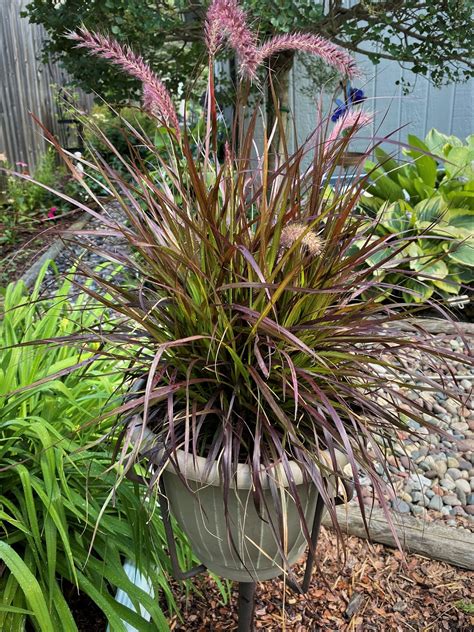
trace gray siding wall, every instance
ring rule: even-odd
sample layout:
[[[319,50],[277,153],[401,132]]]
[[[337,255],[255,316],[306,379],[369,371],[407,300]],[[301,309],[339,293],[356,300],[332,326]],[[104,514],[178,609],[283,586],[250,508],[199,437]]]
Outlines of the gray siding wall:
[[[451,84],[436,90],[428,79],[401,68],[397,62],[383,60],[376,66],[365,57],[359,55],[357,59],[364,75],[354,84],[363,89],[368,98],[365,109],[374,113],[374,120],[371,131],[372,135],[383,136],[394,133],[391,137],[397,141],[405,141],[408,133],[423,137],[433,126],[444,133],[451,134],[463,138],[474,132],[474,80],[460,84]],[[301,65],[296,62],[292,71],[293,93],[293,110],[296,120],[299,138],[305,138],[314,125],[316,112],[315,104],[318,94],[312,98],[300,92],[305,84],[305,72]],[[402,77],[414,86],[410,94],[404,95],[401,86],[395,85]],[[345,0],[349,7],[354,0]],[[324,99],[329,106],[329,98]]]

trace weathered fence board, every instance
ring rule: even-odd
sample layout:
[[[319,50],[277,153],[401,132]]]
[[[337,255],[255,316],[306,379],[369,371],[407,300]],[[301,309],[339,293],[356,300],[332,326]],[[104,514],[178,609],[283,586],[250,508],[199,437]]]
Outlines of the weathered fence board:
[[[10,163],[21,161],[33,168],[46,146],[38,127],[31,118],[29,112],[33,112],[50,131],[59,134],[57,119],[58,112],[52,85],[64,85],[68,80],[67,73],[57,64],[52,63],[44,65],[39,60],[45,35],[44,29],[38,25],[30,24],[27,18],[19,17],[28,0],[0,0],[0,154],[4,154]],[[92,99],[83,95],[82,107],[88,107]]]

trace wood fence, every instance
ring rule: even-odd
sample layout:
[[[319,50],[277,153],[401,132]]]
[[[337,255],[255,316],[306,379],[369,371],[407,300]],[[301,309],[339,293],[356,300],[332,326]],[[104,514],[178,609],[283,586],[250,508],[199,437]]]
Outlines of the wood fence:
[[[20,17],[20,13],[29,0],[0,0],[0,152],[11,165],[20,161],[26,163],[32,169],[46,149],[46,144],[40,130],[31,117],[30,112],[35,114],[48,129],[60,137],[63,131],[58,123],[60,115],[55,96],[55,87],[64,86],[68,80],[67,74],[57,63],[42,64],[40,58],[45,32],[41,26],[29,23],[28,19]],[[92,102],[92,98],[81,94],[81,108],[87,109]]]

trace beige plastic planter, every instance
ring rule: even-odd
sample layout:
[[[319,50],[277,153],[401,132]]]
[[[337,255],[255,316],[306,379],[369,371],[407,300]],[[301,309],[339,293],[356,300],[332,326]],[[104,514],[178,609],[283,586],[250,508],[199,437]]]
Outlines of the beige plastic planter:
[[[169,463],[162,475],[171,512],[189,539],[196,557],[211,571],[222,577],[239,582],[263,581],[279,576],[286,570],[270,524],[278,524],[269,482],[270,475],[278,482],[279,492],[286,516],[286,555],[289,567],[299,561],[304,554],[307,544],[302,530],[296,505],[288,489],[288,481],[281,467],[276,467],[269,473],[263,472],[261,479],[265,501],[269,509],[263,512],[264,520],[259,516],[255,508],[252,496],[252,482],[248,466],[239,464],[236,479],[230,491],[228,502],[229,519],[226,523],[222,490],[217,463],[213,465],[209,474],[205,478],[203,473],[206,460],[201,457],[194,458],[182,450],[178,454],[178,463],[190,489],[186,487],[176,473],[173,465]],[[310,529],[314,516],[318,492],[313,484],[304,482],[302,471],[296,462],[291,462],[292,474],[297,485],[300,502],[303,506],[307,522]],[[147,452],[154,444],[154,434],[146,430],[141,450]],[[346,462],[341,453],[338,458],[341,469]],[[134,432],[136,438],[142,432],[138,425]],[[228,534],[228,524],[233,544]]]

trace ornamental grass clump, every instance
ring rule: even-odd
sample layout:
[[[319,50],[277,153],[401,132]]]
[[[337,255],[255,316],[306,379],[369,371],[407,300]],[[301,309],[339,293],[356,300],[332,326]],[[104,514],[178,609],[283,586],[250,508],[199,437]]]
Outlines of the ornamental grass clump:
[[[309,541],[309,526],[294,480],[293,462],[317,489],[337,526],[334,497],[327,482],[330,476],[354,484],[355,495],[365,517],[360,470],[368,476],[388,518],[389,473],[385,453],[410,418],[436,432],[422,415],[422,408],[407,397],[404,389],[447,390],[443,383],[399,367],[416,352],[425,352],[439,369],[456,355],[419,328],[410,332],[395,327],[411,314],[405,307],[377,301],[387,285],[377,280],[377,270],[396,267],[407,240],[391,238],[391,248],[356,214],[365,179],[338,180],[330,191],[329,182],[355,134],[371,120],[366,113],[351,113],[339,119],[334,130],[322,119],[308,141],[290,151],[281,119],[256,138],[259,109],[251,111],[243,98],[267,56],[285,47],[311,51],[349,77],[357,72],[353,61],[346,53],[321,38],[299,34],[259,44],[234,1],[215,0],[209,9],[205,32],[210,56],[205,116],[208,126],[197,155],[189,148],[196,143],[185,124],[179,127],[176,111],[161,82],[138,56],[104,36],[83,31],[71,36],[88,51],[110,61],[143,81],[144,104],[166,136],[169,150],[166,160],[140,129],[133,131],[140,143],[149,148],[150,159],[127,162],[115,151],[127,174],[126,180],[96,154],[95,167],[127,218],[121,225],[104,214],[102,234],[127,240],[131,254],[100,253],[130,270],[138,281],[135,290],[83,268],[100,290],[83,287],[116,316],[114,336],[109,336],[108,355],[115,340],[117,356],[130,358],[125,379],[140,385],[115,412],[124,415],[117,452],[126,472],[133,468],[151,430],[160,448],[151,479],[153,485],[170,462],[185,482],[177,454],[182,450],[193,460],[204,456],[209,470],[217,463],[225,512],[241,465],[248,465],[252,481],[252,501],[262,517],[266,509],[260,476],[277,464],[288,481],[288,492],[296,504],[303,533]],[[214,57],[225,42],[235,49],[240,66],[241,89],[224,151],[220,153],[216,134],[217,106],[214,88]],[[270,527],[285,550],[285,499],[276,480],[270,479],[276,516]],[[276,161],[271,161],[272,138],[278,126],[284,150]],[[87,338],[101,342],[101,332],[90,330]],[[142,418],[139,433],[130,419]]]

